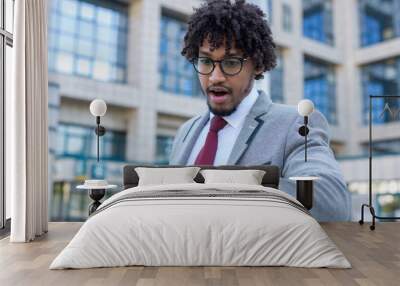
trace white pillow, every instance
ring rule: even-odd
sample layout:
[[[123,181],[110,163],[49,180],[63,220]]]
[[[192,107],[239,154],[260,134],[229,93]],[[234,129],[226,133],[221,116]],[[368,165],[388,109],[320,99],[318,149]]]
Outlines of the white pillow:
[[[199,171],[205,179],[205,183],[231,183],[244,184],[261,185],[264,176],[266,172],[262,170],[256,170],[252,169],[246,170],[231,170],[209,169]]]
[[[140,167],[136,167],[135,170],[137,172],[139,179],[138,186],[153,185],[177,184],[186,183],[195,183],[194,179],[200,169],[199,167],[188,167],[166,168],[162,168]]]

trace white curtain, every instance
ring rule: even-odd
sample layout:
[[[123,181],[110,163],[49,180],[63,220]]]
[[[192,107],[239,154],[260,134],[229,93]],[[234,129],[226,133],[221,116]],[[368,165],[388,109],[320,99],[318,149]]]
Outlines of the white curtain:
[[[10,242],[27,242],[32,240],[46,232],[48,228],[48,188],[47,171],[48,167],[47,116],[48,87],[47,66],[47,0],[17,0],[15,4],[14,56],[13,89],[12,96],[9,100],[6,116],[7,127],[6,134],[6,160],[8,168],[6,175],[7,187],[11,188],[11,231]]]

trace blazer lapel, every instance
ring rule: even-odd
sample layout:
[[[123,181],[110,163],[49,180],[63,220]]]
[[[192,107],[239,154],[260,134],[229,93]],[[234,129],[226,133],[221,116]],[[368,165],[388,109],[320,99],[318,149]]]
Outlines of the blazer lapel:
[[[236,165],[263,124],[265,122],[262,118],[268,111],[272,103],[270,98],[262,91],[259,91],[259,95],[248,115],[247,115],[242,128],[234,145],[231,153],[228,160],[227,165]]]
[[[195,143],[199,136],[203,128],[207,122],[209,118],[209,112],[204,113],[202,116],[195,120],[184,136],[183,139],[181,148],[180,152],[178,156],[177,164],[181,165],[185,165],[190,155]]]

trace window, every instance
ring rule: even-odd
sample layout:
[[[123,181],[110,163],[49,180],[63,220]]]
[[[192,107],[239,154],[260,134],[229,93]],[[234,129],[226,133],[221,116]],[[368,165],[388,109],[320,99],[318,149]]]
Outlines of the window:
[[[108,82],[126,82],[126,52],[128,23],[126,7],[99,1],[69,0],[52,0],[51,5],[48,42],[49,48],[49,71],[75,75]]]
[[[309,38],[326,44],[333,45],[333,40],[332,5],[331,0],[303,0],[303,35]]]
[[[5,182],[4,154],[5,154],[4,146],[5,140],[5,125],[4,121],[5,113],[5,99],[9,97],[11,93],[11,79],[13,62],[11,56],[13,44],[13,28],[14,6],[14,0],[0,0],[0,61],[1,65],[0,72],[0,230],[6,227],[6,219],[10,217],[10,194],[6,193]],[[8,232],[8,225],[6,230]]]
[[[337,124],[335,85],[335,78],[334,67],[331,65],[312,58],[306,57],[304,63],[304,97],[313,101],[315,106],[327,119],[330,124]]]
[[[100,163],[97,162],[97,138],[94,131],[94,127],[88,126],[65,123],[60,123],[57,127],[55,150],[56,159],[51,166],[55,169],[51,179],[52,184],[49,199],[49,213],[51,221],[84,221],[87,217],[87,207],[92,202],[89,198],[86,192],[76,191],[76,186],[80,184],[86,179],[105,179],[110,183],[120,184],[122,176],[122,168],[125,163],[126,133],[107,129],[105,135],[100,138]],[[117,189],[106,191],[106,198],[119,191],[118,187]]]
[[[283,63],[283,59],[281,51],[277,50],[276,49],[277,62],[277,66],[271,71],[270,72],[270,79],[271,85],[270,83],[271,91],[271,98],[273,102],[278,103],[283,103],[284,101],[283,89],[284,85],[284,78],[283,71],[284,67]]]
[[[74,157],[78,159],[92,159],[97,158],[97,138],[93,127],[81,126],[82,125],[61,124],[58,126],[57,147],[56,154],[59,156],[65,156]],[[110,160],[125,161],[125,154],[126,136],[125,132],[113,131],[107,130],[104,136],[100,137],[100,153],[102,160]]]
[[[400,2],[396,0],[359,0],[360,30],[360,42],[361,46],[367,46],[394,38],[400,36]]]
[[[63,180],[54,182],[53,186],[53,190],[52,194],[49,199],[49,217],[50,221],[83,221],[87,220],[88,216],[88,206],[94,201],[89,198],[87,191],[77,191],[76,187],[82,183],[78,181],[61,181]],[[108,189],[103,200],[103,201],[111,196],[117,192],[118,192],[118,189]]]
[[[186,31],[186,23],[164,15],[161,17],[160,30],[161,34],[160,45],[160,61],[159,65],[160,85],[160,89],[169,92],[189,96],[200,96],[200,87],[197,75],[191,63],[186,60],[180,53],[182,47],[184,35]]]
[[[291,32],[292,30],[292,12],[291,8],[288,4],[284,3],[282,7],[283,11],[283,15],[282,19],[283,23],[282,22],[283,30],[287,32]]]
[[[390,155],[396,154],[400,154],[400,138],[396,138],[398,139],[382,140],[373,140],[372,145],[372,150],[374,155],[387,155],[392,154]],[[365,154],[369,154],[369,144],[363,144],[362,149],[363,147],[363,153]]]
[[[398,79],[400,76],[400,58],[393,58],[387,60],[363,66],[361,69],[361,81],[363,97],[363,109],[362,117],[364,125],[368,125],[369,103],[369,95],[389,95],[400,96],[400,88]],[[395,114],[400,108],[400,100],[396,99],[383,99],[373,99],[372,112],[372,120],[374,124],[382,124],[400,120],[399,116],[393,116],[388,112],[383,112],[387,104]]]
[[[156,141],[156,160],[159,164],[163,163],[168,164],[174,138],[173,136],[159,135],[158,134]]]

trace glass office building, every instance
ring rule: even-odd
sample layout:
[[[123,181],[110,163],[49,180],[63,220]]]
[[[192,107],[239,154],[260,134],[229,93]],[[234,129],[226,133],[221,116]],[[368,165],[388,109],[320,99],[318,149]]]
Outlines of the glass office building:
[[[51,219],[56,220],[85,220],[89,202],[85,193],[76,191],[75,186],[87,178],[105,177],[108,181],[120,185],[116,192],[121,190],[123,166],[130,163],[164,164],[168,161],[176,131],[187,120],[204,112],[207,108],[201,92],[198,77],[190,63],[180,55],[187,19],[193,8],[199,6],[200,0],[177,1],[127,0],[104,1],[96,0],[51,0],[49,6],[49,105],[50,167],[52,189],[49,196],[51,203]],[[273,102],[295,105],[304,97],[313,100],[317,109],[324,114],[330,124],[331,144],[338,158],[355,157],[364,161],[368,141],[367,128],[368,94],[388,94],[399,95],[399,59],[400,55],[399,28],[399,0],[362,0],[354,1],[308,0],[296,1],[248,0],[258,5],[267,13],[277,47],[277,65],[257,86],[270,95]],[[400,130],[398,119],[382,112],[387,102],[378,100],[374,106],[373,119],[376,129],[373,148],[376,154],[385,154],[392,159],[399,155]],[[94,128],[95,120],[87,110],[93,98],[103,98],[108,104],[107,114],[102,121],[108,132],[100,141],[101,162],[97,164]],[[347,182],[355,195],[366,181],[366,177],[358,178],[352,160],[343,159],[338,162],[343,166]],[[355,12],[350,23],[343,10]],[[393,111],[400,108],[395,102],[389,102]],[[382,188],[382,194],[388,184],[381,182]],[[396,174],[391,174],[393,180],[400,179]],[[387,198],[377,200],[385,204]],[[389,209],[382,207],[380,211]]]

